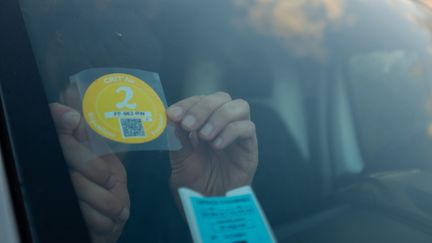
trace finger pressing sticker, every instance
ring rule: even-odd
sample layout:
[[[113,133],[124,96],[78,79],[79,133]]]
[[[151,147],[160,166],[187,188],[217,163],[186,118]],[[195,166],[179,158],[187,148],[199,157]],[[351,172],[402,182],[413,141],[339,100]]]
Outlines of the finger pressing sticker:
[[[92,83],[84,94],[83,103],[83,114],[90,127],[97,133],[106,138],[113,140],[117,142],[135,144],[148,142],[157,138],[162,134],[166,127],[167,121],[165,107],[157,93],[147,84],[142,80],[134,76],[123,73],[114,73],[105,75],[99,78]]]
[[[167,106],[158,74],[132,69],[88,69],[70,78],[77,85],[82,97],[82,111],[83,115],[91,134],[96,134],[110,142],[111,147],[118,148],[117,151],[160,149],[172,149],[173,139],[168,133],[173,133],[167,123],[166,108]],[[90,140],[97,140],[96,136],[90,136]]]

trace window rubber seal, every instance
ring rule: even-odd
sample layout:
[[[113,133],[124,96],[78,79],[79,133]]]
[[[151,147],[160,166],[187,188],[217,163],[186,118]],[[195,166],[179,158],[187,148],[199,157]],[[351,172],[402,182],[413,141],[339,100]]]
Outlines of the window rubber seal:
[[[37,66],[18,0],[0,0],[0,29],[2,33],[0,40],[0,96],[1,100],[0,115],[0,143],[4,157],[7,177],[12,195],[12,199],[20,236],[22,242],[65,243],[90,243],[89,234],[80,211],[78,201],[69,176],[69,172],[60,146],[55,128],[50,113],[47,99]]]

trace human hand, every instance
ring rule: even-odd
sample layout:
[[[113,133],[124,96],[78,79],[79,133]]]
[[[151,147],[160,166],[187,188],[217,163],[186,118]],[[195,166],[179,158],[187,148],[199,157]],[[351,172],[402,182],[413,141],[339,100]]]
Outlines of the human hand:
[[[223,195],[230,190],[251,183],[258,164],[258,147],[254,123],[250,119],[250,106],[245,100],[232,100],[228,93],[219,92],[208,96],[194,96],[181,101],[171,106],[167,111],[169,119],[176,124],[176,132],[184,147],[179,151],[171,152],[171,186],[175,191],[181,187],[187,187],[208,196]]]
[[[130,203],[128,194],[126,172],[120,160],[113,154],[102,156],[97,156],[88,148],[81,143],[86,140],[83,120],[77,111],[67,106],[62,105],[58,103],[54,103],[49,105],[58,132],[60,143],[68,165],[70,169],[70,174],[72,182],[78,197],[83,216],[88,226],[93,243],[112,243],[116,242],[122,231],[123,227],[129,216]]]

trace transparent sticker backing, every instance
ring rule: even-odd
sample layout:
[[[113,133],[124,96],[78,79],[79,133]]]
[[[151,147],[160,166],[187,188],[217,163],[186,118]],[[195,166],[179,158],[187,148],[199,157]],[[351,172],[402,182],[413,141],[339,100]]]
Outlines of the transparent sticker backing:
[[[175,128],[169,122],[166,114],[167,104],[160,78],[157,73],[134,69],[116,68],[93,68],[81,72],[70,77],[71,87],[76,90],[80,100],[79,108],[85,121],[87,136],[85,143],[97,154],[101,155],[114,152],[122,152],[152,150],[181,150],[181,144],[175,134]]]

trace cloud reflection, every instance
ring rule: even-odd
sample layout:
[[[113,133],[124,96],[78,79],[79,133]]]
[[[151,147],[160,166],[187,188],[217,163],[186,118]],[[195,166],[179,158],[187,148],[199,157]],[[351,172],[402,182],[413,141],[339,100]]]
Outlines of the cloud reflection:
[[[404,4],[396,4],[401,2],[394,0],[392,0],[393,6],[407,13],[407,18],[413,23],[425,30],[429,33],[430,39],[432,36],[432,0],[410,0],[402,2]],[[431,74],[430,69],[432,65],[432,44],[430,43],[425,47],[424,52],[428,55],[422,58],[424,59],[419,59],[416,64],[410,69],[410,73],[412,78],[419,77],[423,77],[425,84],[429,91],[425,99],[426,99],[426,110],[429,115],[432,115],[432,87],[429,78]],[[428,126],[427,131],[428,135],[432,137],[432,123]]]
[[[245,0],[235,0],[237,6],[246,9],[247,21],[261,33],[282,39],[283,43],[287,46],[289,50],[300,56],[308,56],[323,57],[326,53],[323,42],[325,31],[332,23],[339,22],[345,18],[344,9],[344,0],[297,0],[293,1],[289,0],[255,0],[251,1]]]
[[[391,0],[392,6],[402,12],[404,12],[408,20],[426,30],[431,36],[432,32],[432,17],[431,13],[432,9],[432,0],[411,0],[403,1]],[[430,45],[424,50],[432,56],[432,45]]]

